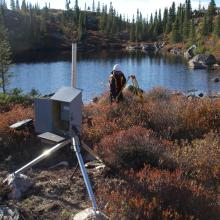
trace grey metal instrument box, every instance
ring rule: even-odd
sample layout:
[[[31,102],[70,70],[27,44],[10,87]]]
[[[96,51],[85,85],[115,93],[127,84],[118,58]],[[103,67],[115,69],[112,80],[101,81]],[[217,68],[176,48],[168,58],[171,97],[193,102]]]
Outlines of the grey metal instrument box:
[[[76,131],[80,133],[82,121],[82,90],[70,87],[61,87],[51,98],[37,98],[34,100],[35,114],[35,130],[37,133],[52,132],[52,133],[67,137],[71,137]]]

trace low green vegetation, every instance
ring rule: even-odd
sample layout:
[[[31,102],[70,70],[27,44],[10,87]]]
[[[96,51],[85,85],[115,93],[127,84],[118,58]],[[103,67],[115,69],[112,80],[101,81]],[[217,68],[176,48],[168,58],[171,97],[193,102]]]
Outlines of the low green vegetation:
[[[32,105],[33,101],[33,98],[40,95],[38,91],[34,89],[31,90],[30,93],[26,94],[23,93],[21,89],[16,88],[6,93],[0,93],[0,113],[8,111],[14,107],[15,105],[20,104],[24,106],[28,106]]]
[[[12,63],[11,56],[11,49],[8,41],[7,34],[7,33],[1,20],[0,21],[0,88],[2,88],[3,93],[6,93],[6,87],[9,83],[9,80],[12,75],[9,70],[10,70],[11,64]]]

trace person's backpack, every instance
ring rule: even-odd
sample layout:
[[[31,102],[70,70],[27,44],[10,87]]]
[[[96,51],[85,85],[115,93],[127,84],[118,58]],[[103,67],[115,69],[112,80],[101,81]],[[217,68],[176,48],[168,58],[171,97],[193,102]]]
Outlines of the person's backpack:
[[[117,91],[120,91],[123,87],[126,81],[126,80],[123,73],[119,71],[115,72],[113,74],[115,78],[116,87]]]

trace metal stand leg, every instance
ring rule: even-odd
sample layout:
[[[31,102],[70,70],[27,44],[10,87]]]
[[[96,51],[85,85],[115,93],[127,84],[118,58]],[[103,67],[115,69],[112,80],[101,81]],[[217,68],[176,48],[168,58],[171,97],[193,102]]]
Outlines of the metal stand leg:
[[[97,210],[97,206],[95,198],[91,185],[90,180],[89,180],[87,172],[82,158],[80,150],[78,137],[73,137],[72,140],[73,147],[77,157],[80,167],[83,177],[85,183],[89,196],[90,200],[91,200],[94,212],[98,211]]]

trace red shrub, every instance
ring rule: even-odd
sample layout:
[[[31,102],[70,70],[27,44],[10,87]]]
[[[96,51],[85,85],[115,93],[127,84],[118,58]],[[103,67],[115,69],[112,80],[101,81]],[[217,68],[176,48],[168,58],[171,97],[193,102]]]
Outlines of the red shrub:
[[[165,151],[166,149],[160,140],[156,139],[152,131],[146,129],[138,126],[135,126],[129,129],[121,131],[108,136],[104,137],[99,144],[95,148],[99,156],[103,159],[106,164],[113,168],[118,170],[127,168],[131,168],[138,169],[144,166],[145,163],[149,163],[153,166],[160,166],[162,160],[164,164],[168,162],[167,153],[165,156]]]
[[[185,175],[195,179],[216,190],[217,194],[219,190],[220,174],[220,138],[218,134],[213,132],[208,133],[210,134],[205,135],[204,139],[194,140],[190,143],[186,142],[181,143],[180,146],[174,146],[172,150],[172,156],[173,160],[175,160],[179,167],[184,170]]]
[[[39,144],[39,140],[33,135],[33,133],[28,130],[24,130],[18,131],[10,130],[9,126],[18,121],[23,120],[29,118],[33,118],[33,109],[30,107],[25,107],[21,105],[15,105],[10,111],[6,112],[0,114],[0,147],[1,151],[0,158],[0,162],[2,159],[2,161],[8,157],[13,158],[12,162],[23,163],[31,159],[42,151],[42,145],[40,148]]]
[[[220,214],[220,209],[212,193],[206,190],[196,182],[185,180],[179,170],[172,173],[151,168],[147,165],[142,171],[135,173],[134,171],[126,172],[124,176],[124,180],[106,180],[106,183],[100,183],[98,190],[99,203],[101,207],[105,207],[107,213],[111,219],[213,219],[211,220],[218,219]]]
[[[15,105],[10,111],[3,113],[0,114],[0,134],[8,133],[10,130],[9,126],[21,120],[23,120],[29,118],[33,118],[33,108],[29,107],[25,107],[21,105]]]
[[[166,139],[173,140],[179,139],[177,140],[185,139],[192,140],[196,138],[200,138],[211,130],[220,128],[220,99],[215,99],[213,100],[208,98],[187,100],[187,97],[179,95],[172,95],[165,90],[160,89],[156,89],[147,93],[143,104],[133,99],[125,99],[124,103],[110,105],[108,104],[92,104],[85,107],[84,115],[91,117],[93,123],[88,126],[86,122],[83,125],[83,135],[87,142],[93,145],[98,143],[105,136],[121,130],[129,129],[133,126],[141,126],[152,130],[157,133],[157,136],[161,136]]]

